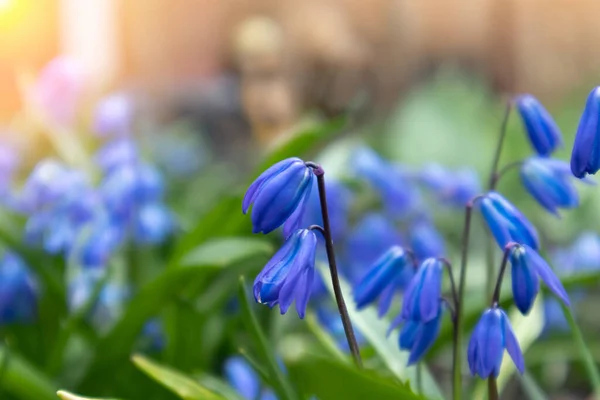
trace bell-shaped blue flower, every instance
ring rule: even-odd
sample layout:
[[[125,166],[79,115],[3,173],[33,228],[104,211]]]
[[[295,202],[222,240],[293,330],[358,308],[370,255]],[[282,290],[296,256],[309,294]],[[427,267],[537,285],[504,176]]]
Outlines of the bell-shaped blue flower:
[[[382,214],[378,213],[369,213],[364,216],[352,230],[345,241],[344,252],[344,257],[347,261],[349,270],[345,271],[346,274],[352,282],[356,282],[364,276],[368,267],[374,263],[381,255],[391,247],[395,245],[402,245],[403,241],[402,237],[390,219]]]
[[[266,234],[281,226],[292,214],[303,201],[305,197],[310,195],[314,174],[311,168],[305,165],[304,161],[298,158],[288,158],[273,165],[259,176],[251,185],[247,191],[243,200],[242,208],[243,214],[247,213],[249,206],[253,204],[252,214],[253,232],[257,233],[261,232]]]
[[[507,200],[497,192],[490,192],[478,200],[479,208],[490,230],[499,246],[503,249],[509,242],[514,242],[527,245],[535,249],[539,249],[539,240],[537,232],[535,228],[519,210]]]
[[[445,245],[443,237],[437,230],[433,224],[429,219],[422,217],[424,218],[419,218],[411,224],[409,231],[410,247],[418,260],[425,260],[426,258],[437,257],[441,257],[445,255]]]
[[[482,379],[486,379],[491,376],[498,377],[505,349],[509,354],[521,375],[524,371],[524,361],[522,353],[516,337],[506,314],[499,308],[494,307],[485,311],[476,326],[469,342],[467,354],[469,367],[472,375],[479,375]]]
[[[227,359],[224,365],[224,375],[227,381],[235,390],[235,391],[245,399],[250,400],[256,400],[260,394],[261,386],[258,375],[246,361],[245,359],[239,356],[235,356]]]
[[[577,207],[579,200],[577,191],[572,181],[572,176],[568,164],[562,161],[538,157],[533,157],[526,160],[521,167],[520,173],[522,182],[525,187],[532,196],[546,209],[550,212],[558,216],[558,208],[572,208]]]
[[[254,297],[257,302],[266,304],[272,307],[279,303],[281,313],[285,314],[293,301],[296,300],[296,309],[300,318],[304,317],[307,304],[309,300],[313,284],[315,265],[315,255],[317,243],[317,237],[313,231],[306,229],[296,231],[290,236],[282,247],[270,260],[256,278],[254,282]]]
[[[562,137],[559,129],[552,117],[539,101],[531,95],[527,94],[519,95],[515,100],[515,104],[520,114],[530,141],[537,153],[541,156],[549,156],[554,150],[562,145]]]
[[[326,181],[326,195],[328,206],[330,225],[332,236],[334,240],[339,240],[346,231],[348,220],[348,215],[351,199],[351,193],[345,186],[334,180],[330,179]],[[283,231],[284,237],[287,237],[296,230],[315,225],[323,226],[323,222],[322,217],[317,180],[313,178],[312,187],[310,192],[287,220],[283,227]]]
[[[600,86],[594,88],[590,93],[587,99],[586,105],[580,120],[573,147],[570,164],[573,175],[578,178],[583,178],[588,174],[595,174],[600,168],[600,126],[599,122],[600,108]]]
[[[406,321],[429,322],[438,316],[439,312],[442,286],[443,270],[444,266],[441,260],[433,258],[428,258],[422,262],[415,276],[414,276],[404,294],[404,300],[402,305],[401,318]]]
[[[376,261],[370,268],[367,273],[358,284],[354,287],[354,298],[358,309],[365,307],[374,301],[379,297],[381,297],[379,312],[380,316],[384,315],[388,310],[396,290],[406,287],[413,275],[413,263],[412,257],[399,246],[393,246]]]
[[[519,245],[514,246],[510,254],[510,259],[512,267],[512,287],[514,300],[517,307],[523,314],[527,314],[533,305],[535,299],[539,290],[539,278],[541,278],[551,291],[562,301],[567,305],[570,305],[569,298],[561,282],[544,259],[534,250],[530,247],[526,245]]]
[[[394,328],[397,324],[403,323],[399,338],[399,348],[410,351],[408,362],[408,366],[412,365],[420,360],[427,352],[434,343],[438,336],[440,328],[443,311],[443,304],[439,298],[437,312],[433,319],[425,322],[414,320],[404,320],[401,315],[392,324],[390,330]]]
[[[6,252],[0,260],[0,325],[5,324],[19,322],[28,322],[35,318],[37,314],[37,307],[38,285],[36,280],[22,259],[14,253],[10,252]]]

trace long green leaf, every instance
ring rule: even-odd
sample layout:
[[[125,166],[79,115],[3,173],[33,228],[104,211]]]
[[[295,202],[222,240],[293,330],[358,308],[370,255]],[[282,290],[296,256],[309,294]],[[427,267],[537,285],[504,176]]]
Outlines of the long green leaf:
[[[593,390],[595,394],[595,397],[600,398],[600,375],[591,353],[588,349],[578,325],[575,320],[570,307],[567,306],[561,303],[563,313],[570,327],[572,336],[580,356],[580,358],[583,363]]]
[[[548,400],[548,397],[539,386],[527,369],[525,373],[519,378],[522,386],[529,400]]]
[[[246,328],[250,333],[254,341],[258,353],[259,359],[264,365],[270,378],[270,382],[278,396],[282,399],[292,400],[298,398],[297,397],[288,379],[279,366],[273,351],[273,347],[268,341],[253,311],[247,295],[245,281],[244,277],[240,277],[239,286],[239,299],[242,306],[244,321]]]
[[[301,356],[297,356],[288,360],[289,373],[306,396],[314,395],[320,400],[337,400],[342,399],[346,400],[383,399],[399,399],[408,400],[425,398],[415,394],[407,387],[392,379],[381,377],[371,371],[359,370],[349,364],[337,362],[331,359],[311,354],[303,353]]]
[[[118,399],[99,398],[85,397],[73,394],[69,392],[63,390],[59,390],[56,394],[62,400],[116,400]]]
[[[12,352],[4,346],[0,346],[0,366],[1,370],[0,385],[6,391],[23,400],[56,400],[56,388],[49,378],[39,371],[16,353]]]
[[[413,384],[416,384],[417,378],[416,367],[407,367],[409,353],[400,351],[398,344],[398,333],[394,333],[386,336],[390,324],[387,320],[378,318],[376,311],[372,307],[359,311],[356,308],[349,295],[350,291],[349,285],[341,278],[340,283],[347,307],[350,318],[353,324],[373,347],[388,369],[398,378],[402,381],[407,380]],[[427,368],[423,364],[422,369],[422,378],[424,393],[428,398],[435,399],[444,399],[443,395]],[[320,264],[319,271],[323,277],[325,282],[330,282],[329,273],[326,266]],[[330,283],[328,287],[333,297],[333,289]]]
[[[140,369],[153,379],[177,395],[184,400],[225,400],[223,397],[205,388],[191,378],[180,372],[161,365],[141,355],[134,355],[132,358],[133,363]]]

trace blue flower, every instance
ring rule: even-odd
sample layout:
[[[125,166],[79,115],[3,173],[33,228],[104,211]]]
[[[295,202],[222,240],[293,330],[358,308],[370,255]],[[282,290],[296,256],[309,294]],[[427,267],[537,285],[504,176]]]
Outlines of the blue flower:
[[[443,308],[441,300],[437,299],[438,303],[437,314],[430,320],[425,322],[414,320],[404,320],[401,315],[393,322],[390,330],[400,323],[404,323],[399,336],[399,348],[410,351],[409,357],[407,365],[409,366],[419,361],[427,352],[436,340],[439,333]]]
[[[441,257],[445,255],[445,246],[443,237],[437,230],[431,221],[426,218],[419,218],[412,223],[409,229],[410,243],[410,247],[418,260],[423,260],[432,257]]]
[[[13,252],[6,252],[0,261],[0,325],[18,322],[27,322],[36,318],[37,312],[37,308],[38,286],[37,281],[21,258]]]
[[[310,193],[314,174],[311,168],[298,158],[288,158],[272,166],[260,175],[251,185],[247,191],[243,200],[242,208],[244,215],[253,203],[252,215],[253,233],[261,232],[266,234],[274,230],[283,224]]]
[[[148,244],[157,244],[162,242],[173,232],[174,226],[174,219],[169,209],[161,203],[155,202],[142,205],[137,211],[134,229],[134,238],[137,243]]]
[[[164,349],[166,342],[166,338],[161,320],[157,318],[154,318],[146,322],[146,323],[142,329],[141,336],[141,344],[144,349],[151,351],[158,352]]]
[[[227,359],[224,365],[224,374],[227,381],[244,399],[251,400],[256,400],[259,396],[261,387],[258,375],[245,360],[245,359],[239,356],[235,356]]]
[[[355,151],[352,157],[352,167],[356,175],[360,178],[368,182],[380,195],[384,203],[386,210],[396,217],[402,218],[411,213],[415,208],[418,203],[418,192],[413,184],[409,180],[400,167],[389,162],[380,157],[376,152],[371,149],[361,147]]]
[[[108,221],[99,220],[85,227],[79,235],[76,243],[70,251],[69,257],[75,264],[85,268],[94,268],[101,269],[107,266],[108,262],[119,246],[123,239],[124,234],[121,229],[113,225]]]
[[[313,285],[314,275],[315,255],[317,242],[317,238],[314,232],[307,229],[297,231],[289,237],[283,246],[270,260],[256,278],[254,282],[254,297],[257,302],[266,304],[272,307],[279,303],[281,313],[285,314],[292,302],[296,299],[296,309],[300,318],[303,318]]]
[[[381,296],[379,311],[380,316],[384,315],[388,310],[396,290],[405,287],[412,277],[413,273],[413,268],[412,257],[399,246],[393,246],[376,261],[370,268],[367,273],[355,287],[354,292],[354,298],[358,309],[363,308],[374,301]]]
[[[576,271],[596,271],[600,269],[600,236],[595,232],[588,231],[579,235],[573,244],[569,252],[571,256],[572,269]],[[561,265],[561,270],[564,270]]]
[[[481,318],[477,324],[471,337],[468,348],[468,363],[472,375],[479,375],[483,380],[491,376],[498,378],[505,348],[507,350],[521,375],[524,371],[524,361],[522,353],[516,337],[513,331],[508,318],[504,311],[499,308],[490,308],[484,312]]]
[[[433,258],[428,258],[421,263],[417,272],[411,281],[405,292],[402,306],[401,317],[404,321],[428,322],[437,317],[439,313],[442,285],[443,270],[444,266],[441,260]]]
[[[131,165],[136,164],[139,160],[138,148],[132,139],[124,137],[108,142],[98,150],[95,156],[95,161],[105,173],[110,173],[111,171],[124,165]]]
[[[533,157],[526,160],[523,164],[520,171],[521,179],[525,187],[534,198],[546,209],[550,212],[558,216],[558,208],[573,208],[577,206],[579,202],[578,194],[574,185],[571,181],[572,177],[567,163],[562,161],[538,157]]]
[[[123,93],[116,93],[103,99],[97,104],[94,115],[94,131],[100,136],[125,136],[131,133],[131,125],[133,114],[133,109],[131,99]]]
[[[599,123],[600,105],[600,87],[595,87],[590,93],[587,99],[586,105],[580,120],[573,147],[570,164],[573,175],[578,178],[583,178],[588,174],[595,174],[600,168],[600,127]]]
[[[355,282],[364,275],[366,269],[376,261],[386,250],[395,245],[402,245],[403,241],[401,236],[390,219],[379,213],[369,213],[362,217],[362,218],[348,236],[345,242],[344,253],[344,257],[347,261],[350,270],[345,271],[351,281]]]
[[[537,153],[541,156],[548,156],[557,148],[562,145],[562,139],[560,131],[550,114],[536,98],[528,94],[518,96],[515,100],[516,106],[520,114],[530,141]]]
[[[453,172],[447,170],[438,164],[429,164],[422,169],[419,174],[420,179],[427,187],[433,191],[441,202],[452,206],[465,207],[466,203],[481,192],[481,187],[477,173],[470,169],[463,169]]]
[[[480,210],[490,230],[499,246],[503,249],[509,242],[514,242],[527,245],[536,250],[539,248],[539,239],[536,231],[534,227],[518,209],[497,192],[489,192],[483,197],[478,202]]]
[[[343,323],[339,315],[339,310],[335,307],[331,301],[326,302],[320,302],[316,309],[316,315],[319,322],[328,332],[332,336],[339,348],[346,352],[350,351],[347,339],[345,333]],[[355,337],[359,346],[365,342],[365,339],[359,330],[355,330]]]
[[[510,255],[510,259],[512,267],[512,287],[514,300],[517,307],[523,314],[527,314],[530,310],[533,304],[539,290],[539,281],[538,277],[541,278],[551,291],[562,301],[567,305],[570,305],[569,298],[562,284],[545,260],[534,250],[530,247],[526,245],[518,245],[512,248]]]
[[[330,179],[326,181],[326,195],[328,206],[331,232],[334,240],[339,240],[345,232],[347,228],[347,221],[351,198],[351,194],[349,190],[339,182]],[[317,180],[313,179],[312,187],[309,193],[284,224],[283,229],[284,237],[288,237],[293,232],[298,229],[307,228],[311,225],[316,225],[323,226],[323,223],[318,190]]]

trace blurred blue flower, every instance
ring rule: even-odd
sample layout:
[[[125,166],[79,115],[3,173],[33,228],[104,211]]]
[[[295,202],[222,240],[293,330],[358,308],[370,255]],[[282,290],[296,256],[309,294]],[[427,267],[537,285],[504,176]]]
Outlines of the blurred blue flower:
[[[442,281],[444,264],[441,260],[433,258],[428,258],[422,262],[405,292],[402,306],[401,317],[404,321],[424,322],[428,322],[436,318],[439,314],[442,295]]]
[[[311,168],[298,158],[288,158],[273,165],[264,172],[251,184],[244,197],[242,207],[243,213],[246,214],[249,208],[253,203],[252,215],[253,233],[269,233],[285,223],[285,222],[303,202],[304,198],[310,195],[314,174]]]
[[[570,249],[571,259],[573,268],[572,271],[596,271],[600,269],[600,235],[595,232],[588,231],[580,234],[576,239]],[[560,267],[562,271],[567,272],[563,266]]]
[[[510,259],[512,267],[512,285],[513,295],[517,308],[525,315],[530,311],[539,290],[539,278],[541,278],[551,291],[562,301],[567,305],[570,305],[569,298],[562,284],[545,260],[534,250],[530,247],[526,245],[518,245],[513,247],[510,255]]]
[[[539,101],[531,95],[527,94],[519,95],[515,100],[515,104],[520,114],[530,141],[537,153],[541,156],[549,156],[554,150],[562,145],[562,137],[559,129],[552,117]]]
[[[95,156],[95,161],[105,173],[109,173],[114,169],[126,165],[133,165],[139,163],[139,154],[137,146],[132,139],[126,137],[124,138],[119,138],[108,142],[101,147],[97,152]]]
[[[161,320],[157,318],[154,318],[145,323],[142,329],[141,336],[141,344],[143,348],[147,351],[159,352],[159,351],[163,350],[166,344],[166,338]]]
[[[497,192],[490,192],[478,200],[479,208],[485,220],[497,243],[503,249],[509,242],[514,242],[527,245],[536,250],[539,248],[539,241],[536,229],[517,208]]]
[[[331,231],[334,241],[340,239],[346,231],[348,220],[348,213],[351,201],[351,194],[349,190],[339,182],[330,179],[326,181],[326,196],[327,200]],[[322,214],[320,204],[317,180],[313,179],[312,187],[309,193],[287,220],[283,227],[283,231],[284,237],[287,237],[293,232],[298,229],[307,228],[311,225],[316,225],[323,226]]]
[[[363,179],[378,192],[382,199],[386,210],[395,217],[403,218],[413,212],[419,200],[419,194],[417,189],[400,167],[389,162],[380,157],[376,152],[369,148],[361,147],[354,152],[351,158],[351,164],[355,175],[359,178]]]
[[[344,248],[344,258],[349,268],[345,272],[350,281],[354,283],[363,276],[368,267],[389,248],[395,245],[403,245],[402,237],[390,219],[379,213],[369,213],[364,215],[347,237]]]
[[[499,308],[490,308],[484,312],[481,318],[477,324],[471,337],[468,348],[468,363],[472,375],[479,375],[483,380],[491,376],[498,378],[505,348],[507,350],[519,372],[524,373],[524,361],[522,353],[516,337],[506,314]]]
[[[600,112],[600,87],[595,87],[589,94],[577,131],[573,147],[570,164],[573,175],[578,178],[583,178],[588,174],[595,174],[600,168],[600,151],[598,151],[600,144],[599,116]]]
[[[244,399],[251,400],[255,400],[259,398],[261,386],[258,375],[252,368],[245,359],[239,356],[234,356],[227,359],[224,364],[224,374],[227,381]]]
[[[326,302],[321,302],[316,308],[316,313],[318,321],[334,339],[339,348],[346,352],[350,351],[347,339],[345,333],[343,323],[339,315],[339,311],[335,305],[330,301]],[[359,330],[355,330],[355,337],[359,346],[365,343],[365,339]]]
[[[572,208],[577,207],[579,203],[579,199],[577,191],[572,181],[572,176],[568,164],[562,161],[538,157],[531,157],[526,160],[521,167],[520,174],[523,184],[532,196],[546,209],[550,212],[558,216],[558,208]]]
[[[445,245],[443,236],[439,233],[431,221],[426,218],[417,218],[410,226],[409,231],[410,247],[419,261],[421,261],[431,257],[441,257],[445,255]]]
[[[425,322],[416,320],[406,320],[400,315],[392,324],[390,330],[394,329],[398,324],[403,323],[399,338],[399,348],[410,351],[409,357],[407,365],[412,365],[420,360],[434,343],[438,336],[443,312],[443,306],[440,298],[438,300],[439,305],[437,309],[437,313],[432,319]]]
[[[419,173],[420,181],[427,187],[434,192],[439,200],[444,204],[459,207],[465,207],[466,203],[481,192],[481,187],[478,175],[474,170],[465,168],[453,172],[446,169],[438,164],[427,164]]]
[[[157,244],[162,242],[173,232],[174,226],[174,217],[168,208],[161,203],[155,202],[142,205],[137,211],[134,233],[134,239],[137,243],[148,244]]]
[[[88,225],[80,232],[75,245],[71,249],[69,253],[69,258],[77,265],[84,268],[96,268],[100,269],[106,267],[110,259],[124,239],[124,232],[106,220],[98,220]]]
[[[133,116],[133,105],[130,97],[123,93],[116,93],[103,98],[97,105],[94,114],[94,131],[100,136],[106,137],[111,136],[125,136],[130,135]]]
[[[379,297],[380,300],[378,312],[380,317],[388,311],[395,292],[405,288],[410,281],[414,273],[413,258],[399,246],[393,246],[385,253],[371,266],[366,274],[354,287],[354,298],[357,308],[361,309],[373,302]]]
[[[7,251],[0,260],[0,325],[21,322],[28,322],[36,318],[37,310],[38,284],[34,276],[30,271],[23,260],[15,253]]]
[[[270,308],[279,303],[281,313],[285,314],[292,302],[296,299],[296,309],[300,318],[304,317],[307,304],[309,300],[314,279],[315,259],[317,240],[315,233],[307,229],[297,231],[289,237],[280,250],[270,260],[256,278],[254,282],[254,297],[257,302],[269,305]]]

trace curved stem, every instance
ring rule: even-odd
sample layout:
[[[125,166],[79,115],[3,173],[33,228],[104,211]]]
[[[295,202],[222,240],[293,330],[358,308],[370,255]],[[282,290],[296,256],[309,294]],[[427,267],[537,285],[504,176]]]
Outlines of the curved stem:
[[[447,269],[451,285],[451,289],[453,300],[453,305],[455,311],[458,307],[458,302],[459,302],[457,289],[456,287],[451,264],[447,259],[441,257],[437,259],[439,260],[443,263],[446,268]],[[453,321],[455,323],[456,323],[455,318],[456,314],[454,312]]]
[[[461,400],[462,388],[462,361],[461,357],[462,339],[462,311],[464,303],[464,294],[466,278],[466,272],[468,253],[470,231],[473,202],[472,200],[466,205],[465,212],[465,220],[463,230],[461,249],[461,263],[459,279],[458,294],[458,300],[455,312],[455,319],[453,341],[453,400]]]
[[[497,184],[502,177],[510,170],[516,167],[521,167],[519,166],[523,165],[523,161],[516,161],[508,164],[504,166],[498,171],[495,174],[495,183]]]
[[[504,253],[502,261],[496,282],[495,288],[492,296],[491,303],[491,307],[494,307],[498,305],[501,288],[503,277],[506,267],[508,263],[508,258],[510,254],[515,247],[521,247],[518,243],[511,242],[505,246]]]
[[[512,102],[508,100],[505,110],[500,130],[500,135],[495,152],[492,167],[489,178],[489,189],[493,191],[496,187],[498,179],[497,173],[503,145],[504,140],[506,136],[508,119],[512,108]]]
[[[333,288],[336,301],[348,343],[350,349],[355,363],[357,367],[362,368],[362,361],[359,349],[343,296],[340,285],[331,232],[329,216],[327,204],[324,175],[324,171],[320,165],[310,162],[305,163],[308,167],[312,168],[317,178],[319,193],[320,204],[323,222],[322,232],[324,236],[326,249]]]

